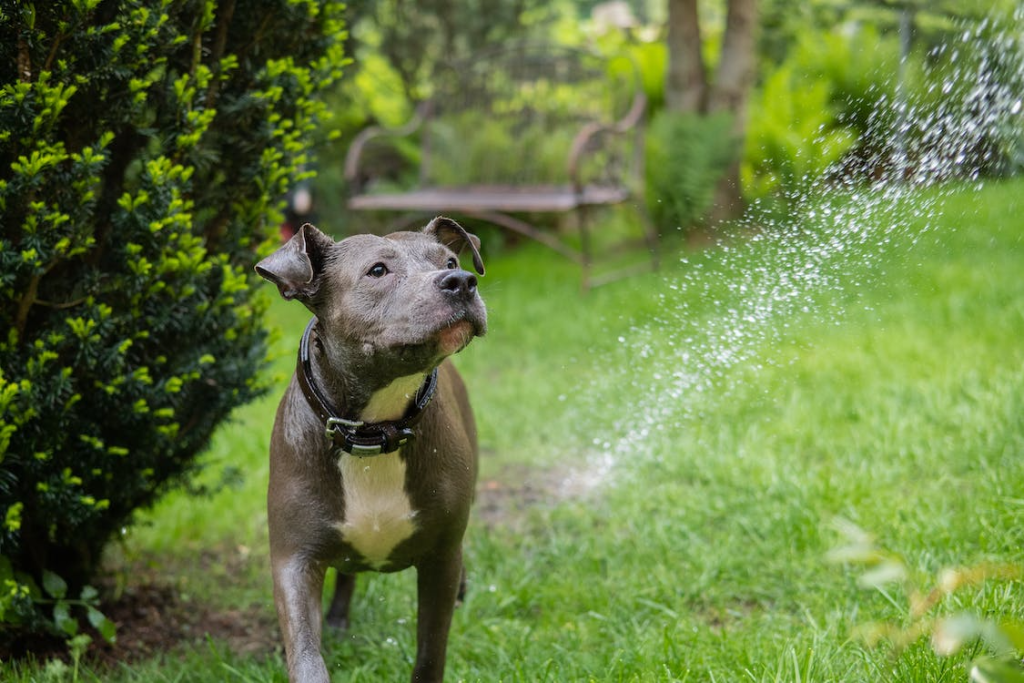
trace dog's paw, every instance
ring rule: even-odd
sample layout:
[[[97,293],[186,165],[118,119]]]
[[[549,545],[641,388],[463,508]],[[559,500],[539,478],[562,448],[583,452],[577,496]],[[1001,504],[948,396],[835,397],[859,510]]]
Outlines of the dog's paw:
[[[325,622],[329,628],[338,632],[341,633],[347,632],[349,625],[349,620],[347,616],[335,615],[328,613],[325,618]]]

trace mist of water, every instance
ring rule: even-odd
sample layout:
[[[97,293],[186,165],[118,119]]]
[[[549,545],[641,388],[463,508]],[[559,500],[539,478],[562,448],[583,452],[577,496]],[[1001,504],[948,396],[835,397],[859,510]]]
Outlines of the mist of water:
[[[731,244],[723,239],[707,256],[692,256],[681,275],[672,274],[661,297],[661,314],[620,336],[621,354],[609,366],[618,368],[590,393],[599,395],[616,385],[632,384],[631,395],[641,397],[594,439],[594,461],[589,464],[591,478],[644,451],[644,443],[657,431],[685,429],[711,405],[727,399],[744,373],[791,362],[801,351],[793,342],[789,327],[804,321],[840,325],[853,307],[861,305],[857,291],[871,280],[885,277],[884,263],[894,249],[909,250],[932,231],[946,193],[976,190],[982,184],[982,169],[990,168],[999,143],[1024,140],[1022,34],[1024,11],[1019,9],[1010,28],[996,31],[986,20],[964,29],[955,41],[940,48],[953,66],[925,88],[926,96],[942,96],[939,105],[926,106],[907,97],[876,101],[871,122],[875,139],[888,136],[889,144],[863,160],[861,167],[804,179],[800,189],[787,198],[790,211],[781,219],[754,205],[740,222],[744,238]]]

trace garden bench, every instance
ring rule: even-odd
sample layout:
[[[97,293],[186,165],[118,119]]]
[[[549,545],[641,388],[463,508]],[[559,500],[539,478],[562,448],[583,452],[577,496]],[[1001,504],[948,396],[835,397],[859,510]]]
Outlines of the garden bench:
[[[427,215],[446,214],[481,219],[541,242],[581,265],[584,288],[636,270],[638,264],[596,277],[592,272],[596,252],[622,255],[623,225],[646,245],[642,268],[657,268],[657,239],[643,204],[643,168],[645,97],[635,65],[627,58],[608,58],[587,50],[549,45],[519,45],[478,55],[468,62],[446,64],[437,69],[411,121],[398,128],[371,127],[360,132],[349,149],[344,171],[350,193],[347,204],[350,210],[402,212],[397,222],[407,226]],[[627,203],[637,210],[632,218],[610,222],[617,228],[593,231],[591,213],[597,208]],[[575,215],[575,231],[538,227],[535,219],[544,214]]]

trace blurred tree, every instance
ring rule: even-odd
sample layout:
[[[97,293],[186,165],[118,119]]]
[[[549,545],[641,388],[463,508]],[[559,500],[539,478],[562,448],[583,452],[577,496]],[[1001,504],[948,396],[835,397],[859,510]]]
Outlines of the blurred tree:
[[[714,80],[710,78],[704,62],[697,0],[668,0],[668,43],[669,55],[666,77],[666,109],[681,114],[715,115],[725,112],[733,116],[732,133],[736,147],[734,159],[719,182],[716,190],[712,212],[714,218],[731,218],[742,212],[743,202],[739,176],[742,142],[745,134],[747,101],[755,75],[755,36],[758,17],[758,0],[729,0],[721,52]]]

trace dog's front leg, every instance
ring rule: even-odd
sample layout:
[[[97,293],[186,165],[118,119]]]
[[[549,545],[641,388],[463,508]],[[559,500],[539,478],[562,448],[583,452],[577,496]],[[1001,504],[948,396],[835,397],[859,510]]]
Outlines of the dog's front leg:
[[[447,641],[453,613],[462,578],[462,553],[460,545],[454,551],[441,556],[436,556],[417,566],[418,611],[417,624],[417,653],[412,678],[413,683],[438,683],[443,680]]]
[[[280,627],[284,639],[289,679],[293,683],[329,683],[330,680],[320,648],[322,623],[321,600],[325,571],[323,567],[296,557],[273,563],[274,598]]]

